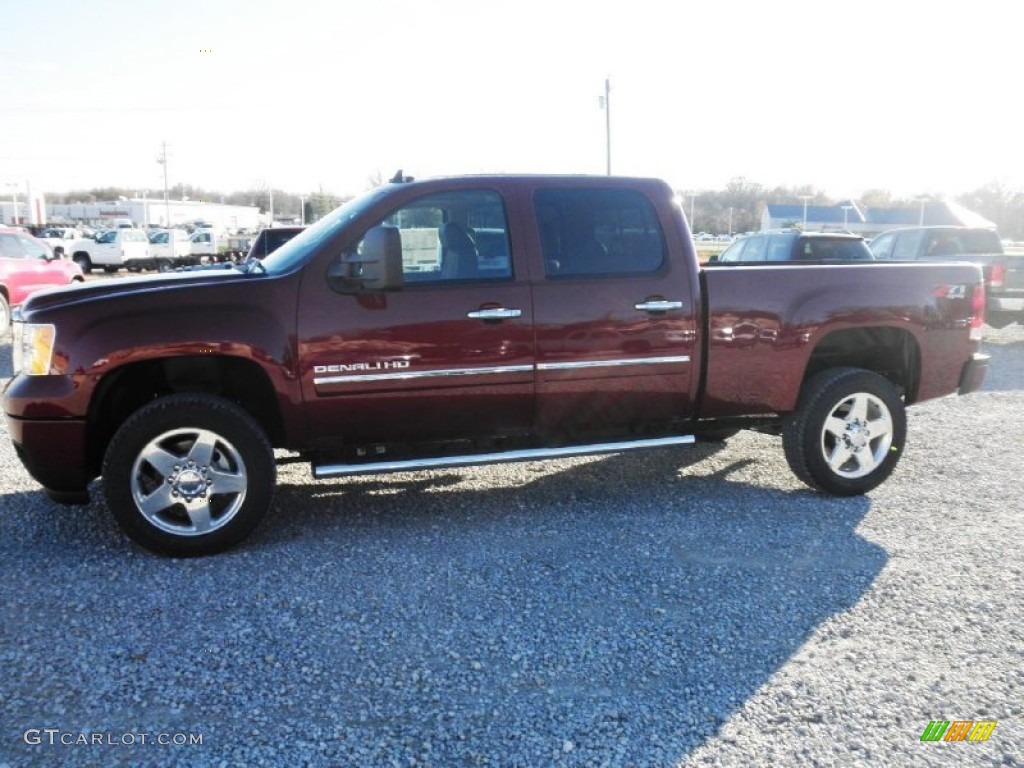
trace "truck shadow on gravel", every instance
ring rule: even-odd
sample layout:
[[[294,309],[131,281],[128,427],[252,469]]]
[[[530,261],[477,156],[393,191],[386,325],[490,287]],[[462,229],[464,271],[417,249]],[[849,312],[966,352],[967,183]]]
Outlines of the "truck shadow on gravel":
[[[6,382],[7,379],[13,376],[12,344],[10,332],[0,334],[0,385]]]
[[[333,660],[346,659],[348,688],[359,693],[339,714],[353,743],[379,738],[437,743],[437,731],[450,728],[466,737],[449,745],[438,764],[460,763],[470,758],[476,737],[486,731],[498,737],[500,764],[572,764],[672,764],[704,742],[823,624],[856,604],[885,564],[886,552],[855,533],[870,504],[869,499],[831,499],[804,490],[791,492],[729,480],[755,460],[724,461],[706,476],[682,477],[684,470],[716,454],[717,448],[699,446],[682,462],[678,451],[614,456],[582,463],[560,472],[521,467],[521,482],[476,489],[473,471],[434,474],[425,479],[378,479],[281,486],[273,518],[258,535],[252,553],[262,557],[301,541],[304,567],[341,567],[347,574],[337,603],[376,627],[353,645],[349,630],[310,639],[324,644]],[[415,668],[424,674],[413,695],[396,698],[387,692]],[[367,730],[362,720],[366,712],[379,713]]]
[[[762,465],[743,450],[697,445],[686,451],[670,450],[566,462],[309,483],[287,469],[272,514],[242,548],[216,557],[179,561],[147,555],[123,540],[98,500],[84,508],[56,508],[39,492],[9,494],[1,502],[20,516],[0,515],[0,554],[21,588],[12,588],[6,626],[18,626],[18,660],[6,685],[9,721],[16,724],[98,722],[130,730],[197,730],[207,735],[203,746],[187,752],[190,764],[217,764],[218,760],[328,764],[666,765],[680,761],[719,729],[818,630],[842,634],[841,614],[856,605],[887,561],[886,552],[855,532],[871,503],[867,498],[833,499],[748,477]],[[99,759],[99,751],[61,752],[66,764]],[[177,701],[173,725],[166,709],[137,702]],[[124,760],[158,753],[123,750],[109,756]]]

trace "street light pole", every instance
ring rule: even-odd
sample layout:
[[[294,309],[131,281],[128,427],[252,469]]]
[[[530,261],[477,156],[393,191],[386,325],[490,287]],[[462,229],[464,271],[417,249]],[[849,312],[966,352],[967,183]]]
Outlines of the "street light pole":
[[[803,200],[803,229],[807,229],[808,202],[813,196],[807,195],[802,195],[798,197]]]
[[[844,213],[844,229],[848,229],[848,213],[852,206],[848,205],[841,206]]]
[[[733,207],[729,207],[729,218],[728,233],[731,239],[733,231]]]
[[[690,218],[689,225],[690,223],[691,233],[695,228],[695,203],[696,193],[690,193],[691,204],[690,211]]]
[[[610,78],[606,78],[605,83],[604,100],[603,102],[606,114],[606,174],[611,176],[611,149],[610,126]]]
[[[169,210],[168,177],[167,162],[167,144],[165,140],[161,145],[162,151],[160,156],[156,161],[163,166],[164,199],[165,217],[164,226],[169,228],[171,225]]]

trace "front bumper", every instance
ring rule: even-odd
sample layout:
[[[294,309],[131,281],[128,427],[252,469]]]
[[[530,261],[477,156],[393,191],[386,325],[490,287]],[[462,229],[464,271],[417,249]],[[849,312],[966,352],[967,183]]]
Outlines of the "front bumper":
[[[16,453],[31,476],[43,486],[54,491],[73,492],[85,490],[92,478],[86,468],[86,423],[80,420],[46,420],[22,419],[7,414],[7,425]]]
[[[971,358],[963,367],[960,378],[958,392],[961,395],[965,395],[980,389],[982,385],[989,368],[990,356],[982,353],[974,353]]]

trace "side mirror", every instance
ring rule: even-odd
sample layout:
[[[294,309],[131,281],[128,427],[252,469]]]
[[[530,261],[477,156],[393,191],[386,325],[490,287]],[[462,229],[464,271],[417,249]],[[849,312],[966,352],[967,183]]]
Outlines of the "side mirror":
[[[332,289],[344,293],[391,291],[400,290],[403,284],[402,244],[399,230],[395,227],[382,225],[370,229],[365,235],[357,252],[342,254],[329,268],[327,277]]]

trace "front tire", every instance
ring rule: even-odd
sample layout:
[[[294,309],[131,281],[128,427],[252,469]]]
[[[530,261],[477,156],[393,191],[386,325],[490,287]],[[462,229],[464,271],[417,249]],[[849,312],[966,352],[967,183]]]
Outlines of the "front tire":
[[[787,461],[794,474],[810,487],[837,496],[861,495],[875,488],[891,474],[899,460],[905,443],[906,417],[903,400],[891,382],[879,374],[856,368],[837,368],[818,374],[805,384],[795,413],[787,419],[783,429],[783,444]]]
[[[135,542],[156,553],[174,556],[211,555],[236,545],[254,530],[271,506],[276,481],[276,470],[272,448],[262,428],[248,412],[231,402],[215,396],[203,394],[180,394],[163,397],[141,408],[124,423],[111,440],[102,466],[105,500],[120,528]]]
[[[88,255],[83,253],[76,253],[72,259],[80,268],[84,274],[89,274],[92,270],[93,265]]]

